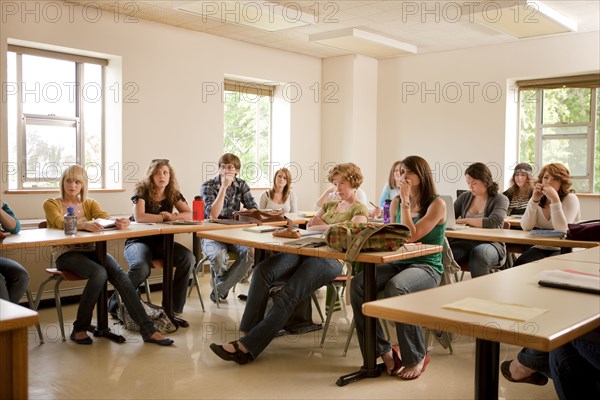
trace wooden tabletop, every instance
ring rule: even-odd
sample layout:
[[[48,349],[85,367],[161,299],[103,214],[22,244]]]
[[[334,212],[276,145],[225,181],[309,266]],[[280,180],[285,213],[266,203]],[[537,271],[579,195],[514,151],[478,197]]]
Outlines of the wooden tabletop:
[[[469,227],[470,228],[459,230],[446,230],[445,234],[447,238],[465,239],[472,240],[494,242],[503,242],[509,244],[541,245],[557,247],[584,248],[592,248],[600,245],[600,242],[594,242],[570,240],[555,237],[537,236],[528,231],[509,229],[489,229]]]
[[[0,299],[0,332],[10,331],[19,328],[30,326],[34,324],[38,321],[38,314],[37,312],[10,302]]]
[[[224,231],[201,231],[196,234],[200,237],[210,239],[225,243],[238,244],[267,250],[312,256],[324,258],[344,259],[346,253],[335,251],[327,246],[315,248],[298,248],[284,245],[288,242],[296,239],[292,239],[273,237],[270,232],[260,233],[244,231],[243,228],[237,228]],[[441,246],[407,244],[397,251],[393,252],[364,252],[359,254],[357,261],[372,263],[382,263],[412,258],[423,255],[438,253],[442,250]]]
[[[600,299],[598,295],[538,286],[537,274],[545,269],[570,268],[584,272],[598,274],[598,264],[572,261],[567,263],[551,257],[546,259],[466,281],[406,295],[370,302],[363,305],[363,311],[366,315],[401,322],[424,326],[433,329],[457,333],[476,338],[528,347],[544,351],[549,351],[565,343],[600,326]],[[515,304],[549,310],[525,322],[491,316],[443,308],[444,305],[461,300],[468,297],[502,303]]]
[[[98,233],[94,233],[85,231],[78,231],[76,235],[65,235],[64,231],[60,229],[35,229],[23,230],[16,234],[9,234],[0,244],[0,249],[25,248],[43,246],[66,245],[72,244],[89,243],[108,240],[113,240],[134,237],[150,236],[160,234],[162,230],[157,225],[137,224],[132,223],[127,229],[119,230],[106,230]]]
[[[595,247],[587,249],[573,252],[553,257],[554,259],[568,261],[576,261],[594,263],[597,265],[600,265],[600,247]]]

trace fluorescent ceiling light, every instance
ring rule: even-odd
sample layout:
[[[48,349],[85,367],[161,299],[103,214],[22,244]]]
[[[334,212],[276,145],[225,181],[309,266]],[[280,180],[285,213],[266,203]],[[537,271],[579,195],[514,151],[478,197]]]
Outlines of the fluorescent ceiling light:
[[[482,5],[476,8],[472,14],[475,21],[489,27],[520,39],[524,38],[577,31],[577,23],[558,12],[540,1],[532,0],[522,0],[514,2],[506,2],[512,5],[505,7],[500,7],[501,2],[477,3]]]
[[[381,58],[390,57],[407,54],[413,54],[417,52],[416,46],[355,28],[345,28],[340,30],[311,34],[308,41],[321,44],[354,53],[364,55],[375,58]]]
[[[220,21],[224,23],[230,23],[237,24],[268,31],[278,31],[291,28],[303,26],[316,23],[315,16],[304,10],[296,3],[291,3],[283,5],[267,1],[191,1],[189,0],[183,1],[173,0],[173,9],[201,16],[204,18]]]

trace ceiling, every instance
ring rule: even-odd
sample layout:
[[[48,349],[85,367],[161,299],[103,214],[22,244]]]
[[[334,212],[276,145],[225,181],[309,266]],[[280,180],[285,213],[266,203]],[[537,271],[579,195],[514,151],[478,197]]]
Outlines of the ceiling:
[[[509,9],[499,8],[522,0],[431,1],[398,1],[394,0],[380,1],[308,1],[298,0],[270,1],[271,6],[275,3],[286,6],[287,20],[298,21],[300,16],[312,23],[272,32],[257,28],[252,24],[244,25],[225,21],[226,17],[253,21],[258,1],[243,1],[235,2],[219,1],[205,2],[213,18],[177,10],[178,6],[194,5],[192,0],[161,0],[133,1],[129,0],[83,1],[70,1],[70,3],[88,4],[92,7],[99,7],[111,11],[117,10],[125,17],[148,20],[267,47],[284,50],[320,58],[351,54],[351,52],[309,41],[311,35],[347,28],[358,28],[362,31],[383,36],[416,46],[418,54],[489,45],[523,40],[494,29],[493,24],[485,25],[478,23],[468,11],[473,9],[474,4],[486,6],[491,17],[495,12]],[[562,1],[546,0],[542,2],[575,22],[579,33],[600,30],[600,1]],[[524,14],[521,19],[528,18]],[[564,35],[575,33],[560,33]]]

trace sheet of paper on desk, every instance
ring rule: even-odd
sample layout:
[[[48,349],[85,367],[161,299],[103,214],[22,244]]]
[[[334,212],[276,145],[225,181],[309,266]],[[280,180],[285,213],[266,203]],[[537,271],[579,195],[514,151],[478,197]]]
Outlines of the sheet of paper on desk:
[[[546,286],[569,290],[582,291],[591,293],[600,294],[600,276],[592,274],[584,273],[571,269],[564,269],[562,270],[549,270],[543,271],[538,274],[539,284],[541,286]]]
[[[114,220],[98,218],[93,221],[96,222],[100,224],[103,228],[105,230],[117,229],[116,225]]]
[[[547,309],[538,308],[515,304],[503,303],[482,299],[468,297],[461,300],[441,306],[444,308],[479,314],[492,316],[519,321],[527,321],[548,311]]]

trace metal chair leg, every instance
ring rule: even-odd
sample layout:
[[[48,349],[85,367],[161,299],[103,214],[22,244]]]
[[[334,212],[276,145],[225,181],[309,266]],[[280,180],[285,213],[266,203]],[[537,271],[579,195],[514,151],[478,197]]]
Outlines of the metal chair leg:
[[[66,341],[66,337],[64,329],[64,325],[62,309],[62,305],[60,297],[59,287],[60,283],[64,280],[60,277],[56,279],[54,289],[55,303],[57,311],[62,338],[63,341]]]
[[[328,284],[327,287],[332,289],[333,294],[329,302],[328,307],[326,314],[327,314],[324,326],[321,340],[320,347],[323,347],[332,316],[334,311],[335,303],[338,298],[338,291],[337,287],[333,284]]]
[[[28,301],[28,303],[31,310],[37,311],[37,307],[35,305],[32,294],[29,288],[26,290],[26,294]],[[36,327],[40,340],[40,344],[44,344],[44,339],[42,333],[40,324],[38,319],[38,322],[36,322]]]

